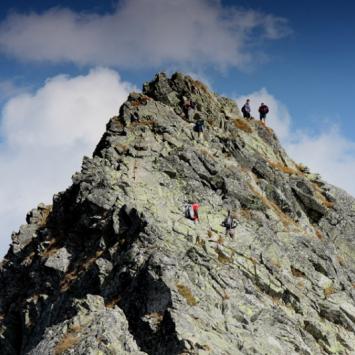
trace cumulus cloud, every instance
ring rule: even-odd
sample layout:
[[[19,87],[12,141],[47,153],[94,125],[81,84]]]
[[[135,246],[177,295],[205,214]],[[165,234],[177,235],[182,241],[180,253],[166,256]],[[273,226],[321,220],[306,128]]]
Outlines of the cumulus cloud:
[[[61,75],[51,78],[36,92],[17,95],[8,101],[5,105],[2,112],[0,132],[3,140],[0,147],[0,184],[2,188],[0,192],[0,255],[5,254],[11,232],[24,222],[25,213],[42,201],[50,204],[53,193],[65,189],[70,183],[70,176],[80,168],[81,160],[83,155],[90,155],[105,129],[105,125],[110,117],[118,113],[119,107],[133,88],[129,83],[123,82],[115,71],[98,67],[83,76],[72,77]]]
[[[304,163],[320,174],[329,182],[344,189],[355,196],[355,188],[354,184],[355,176],[355,142],[350,140],[344,136],[336,126],[332,126],[329,130],[323,131],[316,135],[305,134],[299,131],[294,139],[290,138],[286,145],[286,149],[293,158]]]
[[[311,134],[301,129],[296,130],[292,124],[292,118],[285,105],[279,101],[264,88],[249,95],[238,97],[237,102],[240,108],[248,97],[251,101],[252,113],[255,117],[258,117],[257,110],[261,102],[266,102],[270,109],[270,112],[267,119],[267,123],[274,129],[286,150],[295,161],[304,163],[314,172],[320,173],[325,180],[344,189],[355,196],[355,187],[353,182],[355,179],[355,143],[344,136],[336,126],[329,126],[329,128],[324,128],[316,134]]]
[[[290,30],[286,19],[252,10],[241,9],[233,6],[225,7],[217,0],[125,0],[118,3],[114,13],[101,15],[75,12],[68,9],[54,8],[43,13],[13,14],[0,24],[0,50],[23,60],[62,62],[67,61],[83,65],[112,65],[130,67],[141,67],[175,63],[191,65],[211,64],[221,68],[231,66],[240,68],[248,65],[257,54],[251,55],[250,49],[256,38],[264,40],[273,40],[281,38],[289,34]]]

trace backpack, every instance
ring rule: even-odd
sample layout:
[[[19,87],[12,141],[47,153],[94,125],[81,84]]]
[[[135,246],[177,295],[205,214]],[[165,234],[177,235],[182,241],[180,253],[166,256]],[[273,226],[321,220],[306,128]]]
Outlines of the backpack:
[[[231,229],[233,225],[233,218],[230,216],[228,216],[224,222],[224,225],[227,229]]]
[[[267,106],[265,105],[264,105],[260,108],[260,112],[265,114],[269,112],[269,110]]]
[[[193,129],[195,132],[202,132],[204,128],[204,121],[200,119],[195,123],[195,125]]]
[[[229,230],[232,229],[236,228],[237,224],[237,222],[231,217],[233,216],[228,216],[223,223],[223,226],[227,229]]]
[[[245,107],[245,105],[244,105],[241,110],[243,114],[246,112]]]

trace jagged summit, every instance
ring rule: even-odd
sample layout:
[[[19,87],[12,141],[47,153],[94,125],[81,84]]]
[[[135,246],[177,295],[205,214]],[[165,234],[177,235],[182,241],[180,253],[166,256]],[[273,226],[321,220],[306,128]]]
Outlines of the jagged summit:
[[[161,73],[152,81],[144,84],[142,93],[132,93],[121,108],[118,116],[111,119],[91,159],[85,156],[81,171],[74,175],[72,187],[54,196],[52,206],[41,205],[28,214],[27,223],[13,237],[13,242],[0,270],[0,354],[233,354],[350,354],[355,351],[354,258],[355,200],[344,192],[328,184],[288,157],[272,130],[256,121],[244,121],[235,102],[211,92],[206,86],[178,72],[170,78]],[[188,202],[200,203],[200,224],[195,224],[184,216],[184,205]],[[238,222],[234,239],[220,226],[230,209]],[[193,128],[199,118],[205,121],[204,137],[199,139]],[[196,104],[191,114],[184,105],[189,99]]]

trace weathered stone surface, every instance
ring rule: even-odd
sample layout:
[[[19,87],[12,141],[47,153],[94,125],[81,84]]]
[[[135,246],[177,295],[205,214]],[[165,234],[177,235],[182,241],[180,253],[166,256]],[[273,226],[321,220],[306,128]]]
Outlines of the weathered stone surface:
[[[62,272],[66,272],[70,263],[70,255],[67,250],[63,247],[54,252],[52,255],[50,255],[44,264],[45,266]]]
[[[144,84],[143,93],[132,93],[121,108],[119,116],[112,118],[92,157],[84,157],[81,171],[74,175],[72,187],[54,196],[53,207],[41,205],[27,216],[27,224],[13,235],[13,243],[0,268],[0,354],[162,354],[352,354],[355,350],[354,320],[355,274],[354,266],[355,200],[345,192],[328,184],[288,157],[271,129],[254,121],[244,121],[235,103],[211,92],[201,83],[177,72],[170,78],[160,73],[152,82]],[[190,202],[200,202],[200,224],[195,224],[184,217],[184,205]],[[229,208],[237,221],[234,237],[226,235],[222,223]],[[193,128],[196,117],[205,118],[204,140],[198,141]],[[194,112],[188,114],[183,106],[187,99],[197,103]]]

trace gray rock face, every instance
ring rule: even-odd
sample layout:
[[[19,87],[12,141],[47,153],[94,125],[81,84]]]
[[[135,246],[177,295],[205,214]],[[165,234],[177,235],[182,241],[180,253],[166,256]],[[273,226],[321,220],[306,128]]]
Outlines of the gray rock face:
[[[70,264],[70,255],[67,250],[63,247],[55,251],[54,254],[49,256],[44,264],[47,267],[52,268],[59,271],[66,272]]]
[[[42,205],[29,213],[26,225],[13,235],[13,243],[0,267],[0,353],[5,355],[28,354],[228,354],[351,354],[355,352],[354,263],[355,199],[291,160],[280,145],[273,131],[258,122],[243,120],[234,102],[210,92],[202,83],[178,73],[169,78],[161,73],[151,82],[144,84],[143,93],[132,93],[122,106],[118,117],[112,117],[91,159],[85,156],[81,171],[73,175],[73,184],[65,191],[54,196],[52,207]],[[184,217],[184,205],[190,202],[199,202],[200,221],[197,225]],[[227,213],[230,209],[237,222],[234,239],[227,234],[221,224]],[[199,138],[192,128],[197,117],[205,120],[204,136]],[[187,110],[186,103],[190,100],[196,104],[194,109]]]

